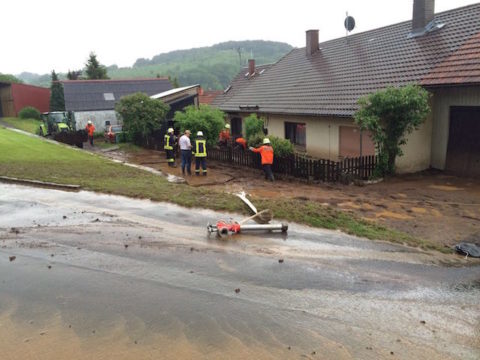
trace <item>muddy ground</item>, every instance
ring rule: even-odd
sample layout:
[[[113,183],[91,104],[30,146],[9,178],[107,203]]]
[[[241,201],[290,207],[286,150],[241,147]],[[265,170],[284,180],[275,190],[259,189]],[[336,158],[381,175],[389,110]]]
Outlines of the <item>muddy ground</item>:
[[[361,239],[338,232],[291,224],[287,234],[261,233],[237,235],[222,241],[206,234],[206,223],[234,215],[198,209],[186,209],[175,205],[81,191],[69,192],[0,184],[0,359],[16,360],[97,359],[445,359],[477,360],[480,353],[480,266],[449,267],[441,266],[452,259],[451,255],[427,252],[392,244]],[[459,257],[456,265],[471,265],[473,260]]]
[[[272,198],[280,196],[290,198],[314,200],[354,214],[364,219],[376,222],[418,237],[426,239],[447,247],[451,247],[461,241],[476,242],[480,243],[480,179],[462,178],[436,171],[430,171],[391,178],[379,183],[363,186],[321,183],[317,184],[308,184],[301,181],[289,179],[280,179],[273,184],[264,181],[262,171],[245,168],[227,168],[224,163],[209,161],[208,166],[208,177],[184,177],[191,186],[209,186],[229,192],[245,191],[255,198]],[[182,176],[180,168],[169,168],[161,151],[144,150],[131,154],[114,150],[101,152],[105,155],[117,159],[147,166],[177,176]]]

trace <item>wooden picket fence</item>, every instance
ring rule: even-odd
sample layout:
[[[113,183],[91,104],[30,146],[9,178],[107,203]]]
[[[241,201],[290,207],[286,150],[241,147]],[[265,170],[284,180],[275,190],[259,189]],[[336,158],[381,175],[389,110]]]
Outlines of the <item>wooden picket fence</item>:
[[[275,156],[272,168],[274,173],[312,181],[335,182],[350,182],[356,179],[367,180],[372,176],[377,162],[377,156],[367,156],[352,158],[348,158],[341,161],[334,161],[323,159],[308,158],[297,154],[287,157],[283,157]],[[228,163],[235,166],[240,166],[261,169],[261,160],[259,154],[247,151],[233,150],[230,148],[223,149],[211,148],[207,150],[208,155],[208,159]]]

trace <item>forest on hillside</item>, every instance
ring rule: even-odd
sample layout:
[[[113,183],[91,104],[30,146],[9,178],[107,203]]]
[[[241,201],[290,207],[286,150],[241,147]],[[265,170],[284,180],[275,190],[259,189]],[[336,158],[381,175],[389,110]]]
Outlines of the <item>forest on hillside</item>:
[[[250,40],[248,41],[232,41],[220,43],[212,46],[183,50],[178,50],[157,55],[150,59],[140,58],[136,60],[132,67],[120,67],[113,65],[107,67],[108,75],[111,79],[169,77],[173,79],[177,78],[179,86],[199,84],[206,90],[215,90],[224,89],[238,72],[246,65],[249,58],[254,58],[257,64],[265,64],[274,63],[291,50],[292,46],[285,43],[259,40]],[[41,75],[25,72],[16,76],[27,84],[50,87],[50,74]],[[59,73],[59,79],[66,79],[66,74]]]

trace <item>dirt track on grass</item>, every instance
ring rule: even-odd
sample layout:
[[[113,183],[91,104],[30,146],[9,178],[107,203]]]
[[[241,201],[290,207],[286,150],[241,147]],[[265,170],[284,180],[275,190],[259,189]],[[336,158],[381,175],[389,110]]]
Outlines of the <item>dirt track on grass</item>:
[[[309,184],[296,180],[277,180],[274,184],[264,181],[262,171],[245,168],[227,168],[224,163],[209,161],[208,166],[208,177],[185,176],[187,183],[192,186],[208,186],[229,192],[245,191],[254,198],[274,198],[278,197],[313,200],[360,217],[448,247],[462,241],[476,242],[480,243],[480,179],[466,179],[436,171],[430,171],[414,174],[398,176],[376,184],[363,186],[322,183],[318,184]],[[145,149],[130,155],[117,150],[102,153],[106,156],[154,168],[165,173],[182,176],[180,168],[169,168],[162,152]]]

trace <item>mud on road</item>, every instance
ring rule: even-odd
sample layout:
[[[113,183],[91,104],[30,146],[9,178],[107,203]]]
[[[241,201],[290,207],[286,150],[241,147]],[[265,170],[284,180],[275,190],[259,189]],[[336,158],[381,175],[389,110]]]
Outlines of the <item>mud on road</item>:
[[[364,219],[378,223],[450,248],[461,241],[480,242],[480,181],[476,179],[466,179],[434,171],[398,176],[373,185],[362,186],[335,184],[308,184],[293,180],[286,179],[275,182],[274,188],[269,182],[264,181],[261,171],[244,168],[229,168],[223,163],[209,161],[208,177],[184,177],[191,186],[210,186],[229,192],[247,191],[254,198],[275,198],[279,197],[312,200],[358,216]],[[117,159],[143,165],[181,177],[181,170],[169,168],[164,158],[164,152],[143,149],[133,153],[125,153],[121,151],[104,152],[104,155]]]
[[[260,234],[242,235],[223,241],[206,235],[205,223],[234,215],[201,210],[188,210],[177,206],[86,192],[73,193],[0,184],[0,358],[13,359],[113,358],[118,359],[198,358],[211,359],[277,359],[282,358],[341,359],[402,358],[477,359],[480,349],[480,267],[445,267],[441,265],[452,260],[452,255],[434,254],[391,244],[360,239],[337,232],[314,229],[290,223],[289,234]],[[469,265],[471,260],[459,258],[460,264]]]

